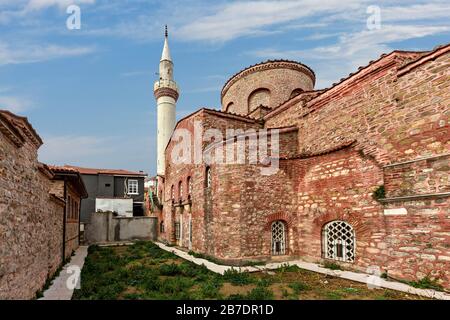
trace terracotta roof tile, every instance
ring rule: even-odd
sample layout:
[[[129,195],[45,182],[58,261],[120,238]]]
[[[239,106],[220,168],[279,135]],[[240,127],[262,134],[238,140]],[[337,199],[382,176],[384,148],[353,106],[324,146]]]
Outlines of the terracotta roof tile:
[[[75,170],[81,174],[86,174],[95,175],[99,174],[116,175],[138,176],[147,176],[147,174],[143,172],[136,172],[120,169],[107,169],[89,168],[73,166],[69,165],[65,165],[64,168],[72,169]]]

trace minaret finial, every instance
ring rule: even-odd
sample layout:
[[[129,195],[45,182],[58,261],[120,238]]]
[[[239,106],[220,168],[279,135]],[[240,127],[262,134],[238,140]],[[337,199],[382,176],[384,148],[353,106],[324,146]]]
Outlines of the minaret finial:
[[[168,28],[166,24],[165,26],[165,36],[167,39],[168,35]]]

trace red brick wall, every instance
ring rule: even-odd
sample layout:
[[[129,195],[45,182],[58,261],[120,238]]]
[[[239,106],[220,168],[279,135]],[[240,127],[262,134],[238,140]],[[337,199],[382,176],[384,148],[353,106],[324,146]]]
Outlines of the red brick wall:
[[[296,126],[299,133],[281,135],[281,154],[289,158],[280,162],[281,170],[272,176],[262,176],[257,165],[212,165],[212,188],[205,190],[205,165],[167,165],[166,180],[166,196],[172,183],[177,188],[179,179],[191,175],[194,180],[194,192],[192,196],[192,215],[194,223],[193,250],[209,254],[232,263],[237,263],[244,259],[270,259],[270,223],[278,219],[285,221],[288,228],[288,258],[300,257],[307,260],[322,261],[322,231],[325,224],[334,220],[344,220],[352,226],[356,235],[356,254],[354,263],[347,263],[345,267],[365,271],[368,266],[377,266],[391,276],[409,280],[418,280],[428,275],[435,278],[447,288],[450,284],[450,251],[449,197],[441,194],[449,191],[450,115],[448,107],[450,99],[449,54],[436,55],[419,65],[407,65],[419,54],[395,52],[382,58],[326,92],[305,93],[266,115],[264,127],[269,128]],[[258,128],[259,124],[224,117],[206,116],[204,112],[195,116],[204,119],[207,127],[224,129],[230,127]],[[381,185],[385,186],[387,199],[378,202],[372,195]],[[178,219],[170,216],[171,206],[165,206],[164,215],[166,219]],[[192,119],[181,122],[180,127],[192,128]],[[236,91],[245,96],[245,87]],[[408,197],[404,199],[391,199],[399,196]],[[235,106],[246,105],[238,102]]]

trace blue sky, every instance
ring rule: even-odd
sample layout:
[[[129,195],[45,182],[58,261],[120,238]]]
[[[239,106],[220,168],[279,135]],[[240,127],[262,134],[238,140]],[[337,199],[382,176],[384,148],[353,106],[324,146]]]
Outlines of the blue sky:
[[[181,89],[181,96],[177,105],[177,117],[180,118],[203,106],[220,109],[220,90],[227,78],[249,65],[271,58],[281,58],[298,60],[308,65],[316,72],[318,89],[327,87],[382,54],[396,49],[411,50],[429,50],[438,45],[450,42],[450,3],[446,1],[358,1],[354,0],[242,1],[177,0],[173,1],[129,0],[0,0],[0,107],[28,117],[45,142],[39,153],[40,160],[50,164],[71,164],[84,166],[141,170],[154,174],[156,170],[156,111],[152,88],[155,79],[163,43],[164,23],[169,25],[171,54],[175,64],[175,77]],[[81,30],[66,29],[67,7],[76,3],[81,9]],[[370,30],[367,26],[367,8],[372,5],[380,7],[381,28]]]

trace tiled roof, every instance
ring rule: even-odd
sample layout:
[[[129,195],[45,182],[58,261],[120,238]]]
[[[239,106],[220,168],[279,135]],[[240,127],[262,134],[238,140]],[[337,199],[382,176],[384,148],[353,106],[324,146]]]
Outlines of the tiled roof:
[[[69,165],[65,165],[64,168],[73,169],[77,171],[81,174],[94,175],[100,174],[113,175],[137,176],[147,176],[147,174],[143,172],[136,172],[120,169],[107,169],[89,168],[73,166]]]
[[[62,166],[48,165],[49,169],[55,173],[79,173],[79,171],[75,169],[70,167]]]
[[[16,134],[19,133],[19,140],[23,139],[26,137],[38,148],[43,144],[42,140],[35,130],[29,122],[27,118],[15,114],[7,110],[0,109],[0,116],[7,121],[13,127],[16,132]]]
[[[65,166],[64,166],[47,165],[47,166],[51,172],[55,175],[55,177],[59,175],[63,176],[65,175],[69,175],[73,178],[72,182],[73,181],[80,192],[82,198],[86,198],[88,195],[88,191],[87,193],[86,187],[81,177],[81,173],[76,169],[71,167]]]

